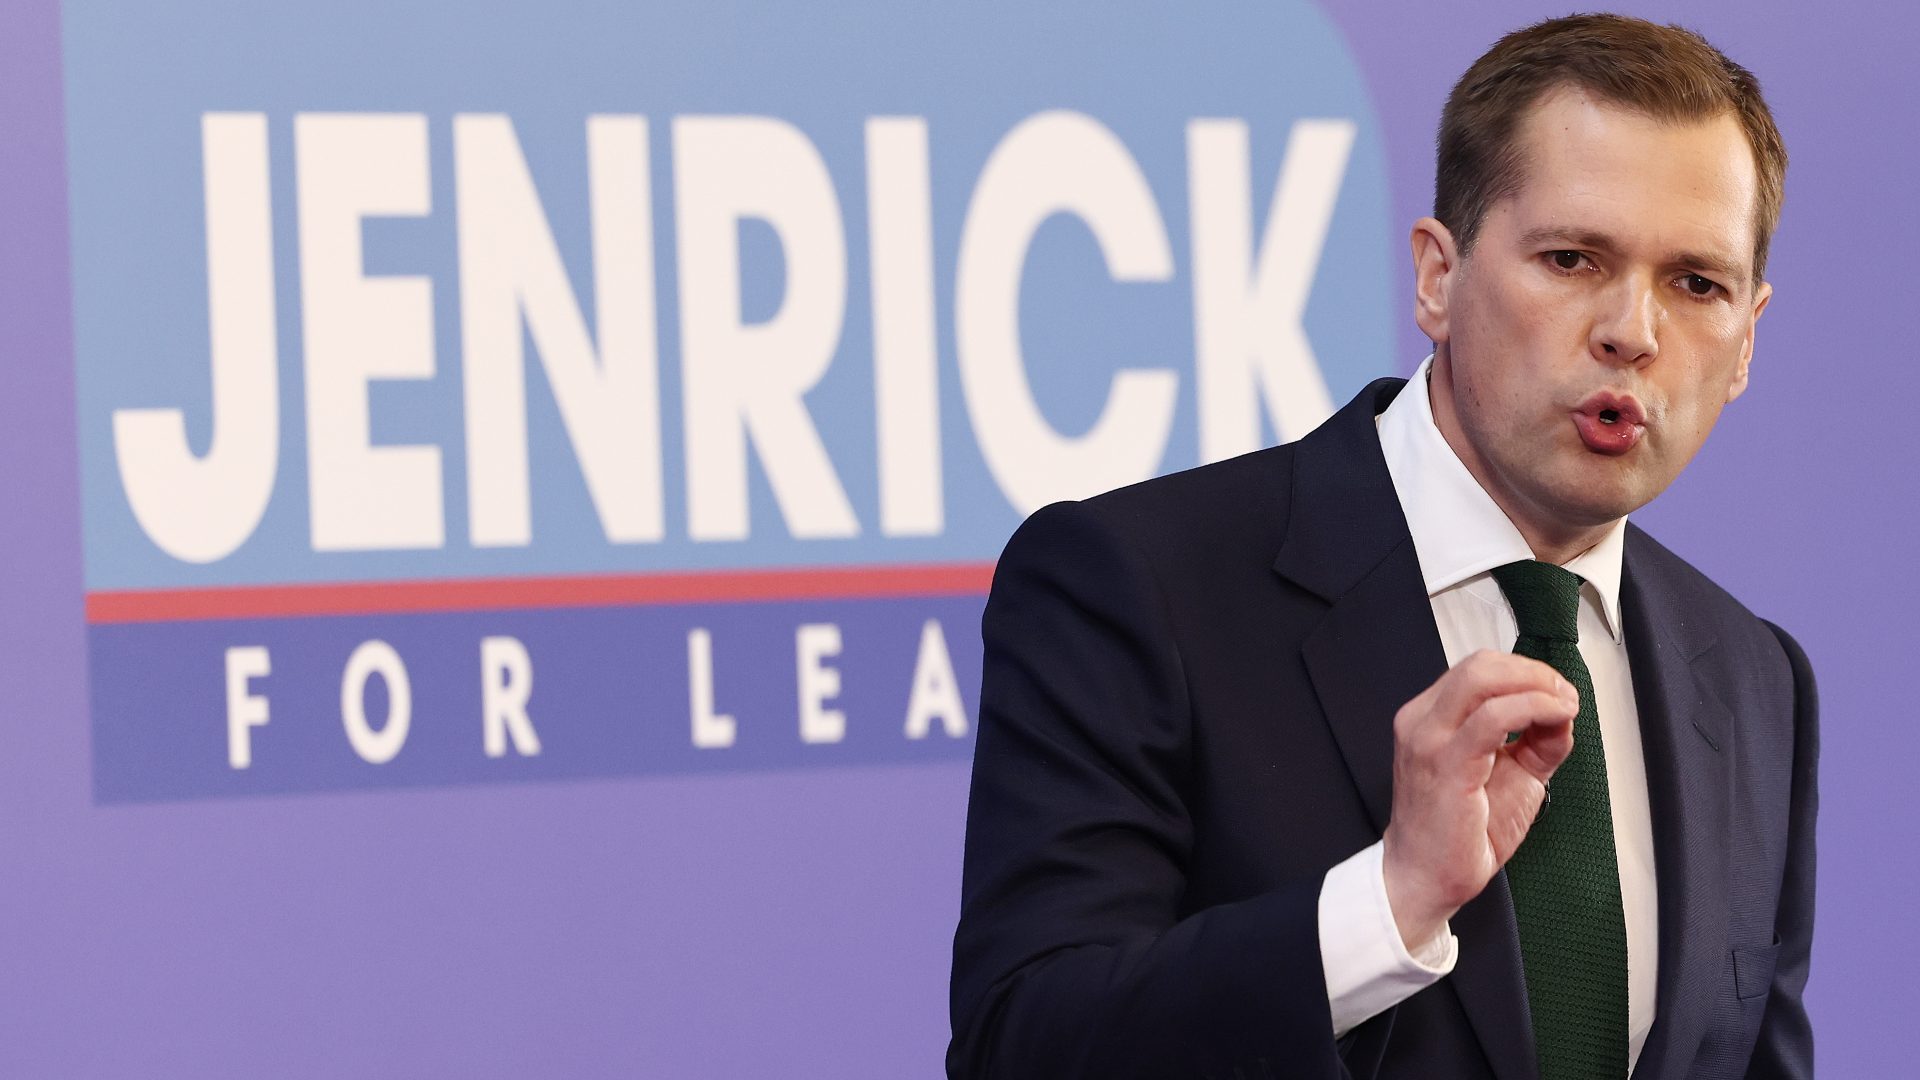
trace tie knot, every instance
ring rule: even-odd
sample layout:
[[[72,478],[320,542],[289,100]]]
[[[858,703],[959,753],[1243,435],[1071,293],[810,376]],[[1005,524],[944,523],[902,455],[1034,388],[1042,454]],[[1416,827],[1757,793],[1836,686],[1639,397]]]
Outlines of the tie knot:
[[[1512,563],[1493,569],[1492,573],[1513,609],[1520,636],[1577,643],[1579,590],[1584,579],[1576,574],[1549,563],[1528,560]]]

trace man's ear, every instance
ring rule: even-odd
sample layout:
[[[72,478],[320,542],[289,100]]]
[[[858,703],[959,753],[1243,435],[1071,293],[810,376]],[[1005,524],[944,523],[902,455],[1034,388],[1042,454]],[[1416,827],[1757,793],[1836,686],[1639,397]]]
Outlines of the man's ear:
[[[1459,269],[1459,258],[1454,238],[1449,229],[1435,218],[1424,216],[1413,225],[1410,240],[1415,276],[1415,320],[1427,338],[1437,346],[1446,343],[1449,337],[1450,307],[1450,288]]]
[[[1768,306],[1773,292],[1770,282],[1762,282],[1756,290],[1752,313],[1742,345],[1739,361],[1728,389],[1727,401],[1731,402],[1742,394],[1749,384],[1750,367],[1755,341],[1755,325]]]

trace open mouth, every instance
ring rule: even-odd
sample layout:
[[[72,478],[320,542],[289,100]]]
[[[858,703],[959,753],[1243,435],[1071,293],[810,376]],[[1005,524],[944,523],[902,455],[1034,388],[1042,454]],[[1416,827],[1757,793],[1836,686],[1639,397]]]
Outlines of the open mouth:
[[[1588,449],[1604,455],[1615,456],[1626,454],[1639,444],[1645,432],[1645,419],[1639,403],[1631,397],[1603,392],[1588,399],[1573,414],[1573,419],[1582,441]]]

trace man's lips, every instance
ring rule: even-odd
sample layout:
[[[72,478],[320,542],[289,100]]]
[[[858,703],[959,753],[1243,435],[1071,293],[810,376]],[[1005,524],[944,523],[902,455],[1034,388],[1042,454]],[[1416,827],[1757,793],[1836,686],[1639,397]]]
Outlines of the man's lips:
[[[1592,451],[1612,456],[1624,455],[1637,445],[1645,431],[1645,414],[1637,400],[1631,396],[1601,392],[1590,397],[1573,412],[1572,417],[1583,443]]]

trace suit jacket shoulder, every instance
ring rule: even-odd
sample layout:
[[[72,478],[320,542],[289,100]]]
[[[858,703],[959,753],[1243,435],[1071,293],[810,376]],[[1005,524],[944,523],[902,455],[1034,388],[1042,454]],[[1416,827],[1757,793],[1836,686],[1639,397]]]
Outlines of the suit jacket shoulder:
[[[1296,444],[1287,444],[1162,476],[1098,495],[1081,503],[1086,512],[1128,537],[1156,565],[1163,566],[1200,561],[1217,564],[1220,551],[1264,551],[1270,556],[1282,546],[1288,515]]]
[[[1800,648],[1783,629],[1762,619],[1720,585],[1630,521],[1627,528],[1626,547],[1629,571],[1642,579],[1644,586],[1670,595],[1678,601],[1675,609],[1690,613],[1688,618],[1712,629],[1722,647],[1738,650],[1744,659],[1783,675],[1790,674],[1791,656]]]

